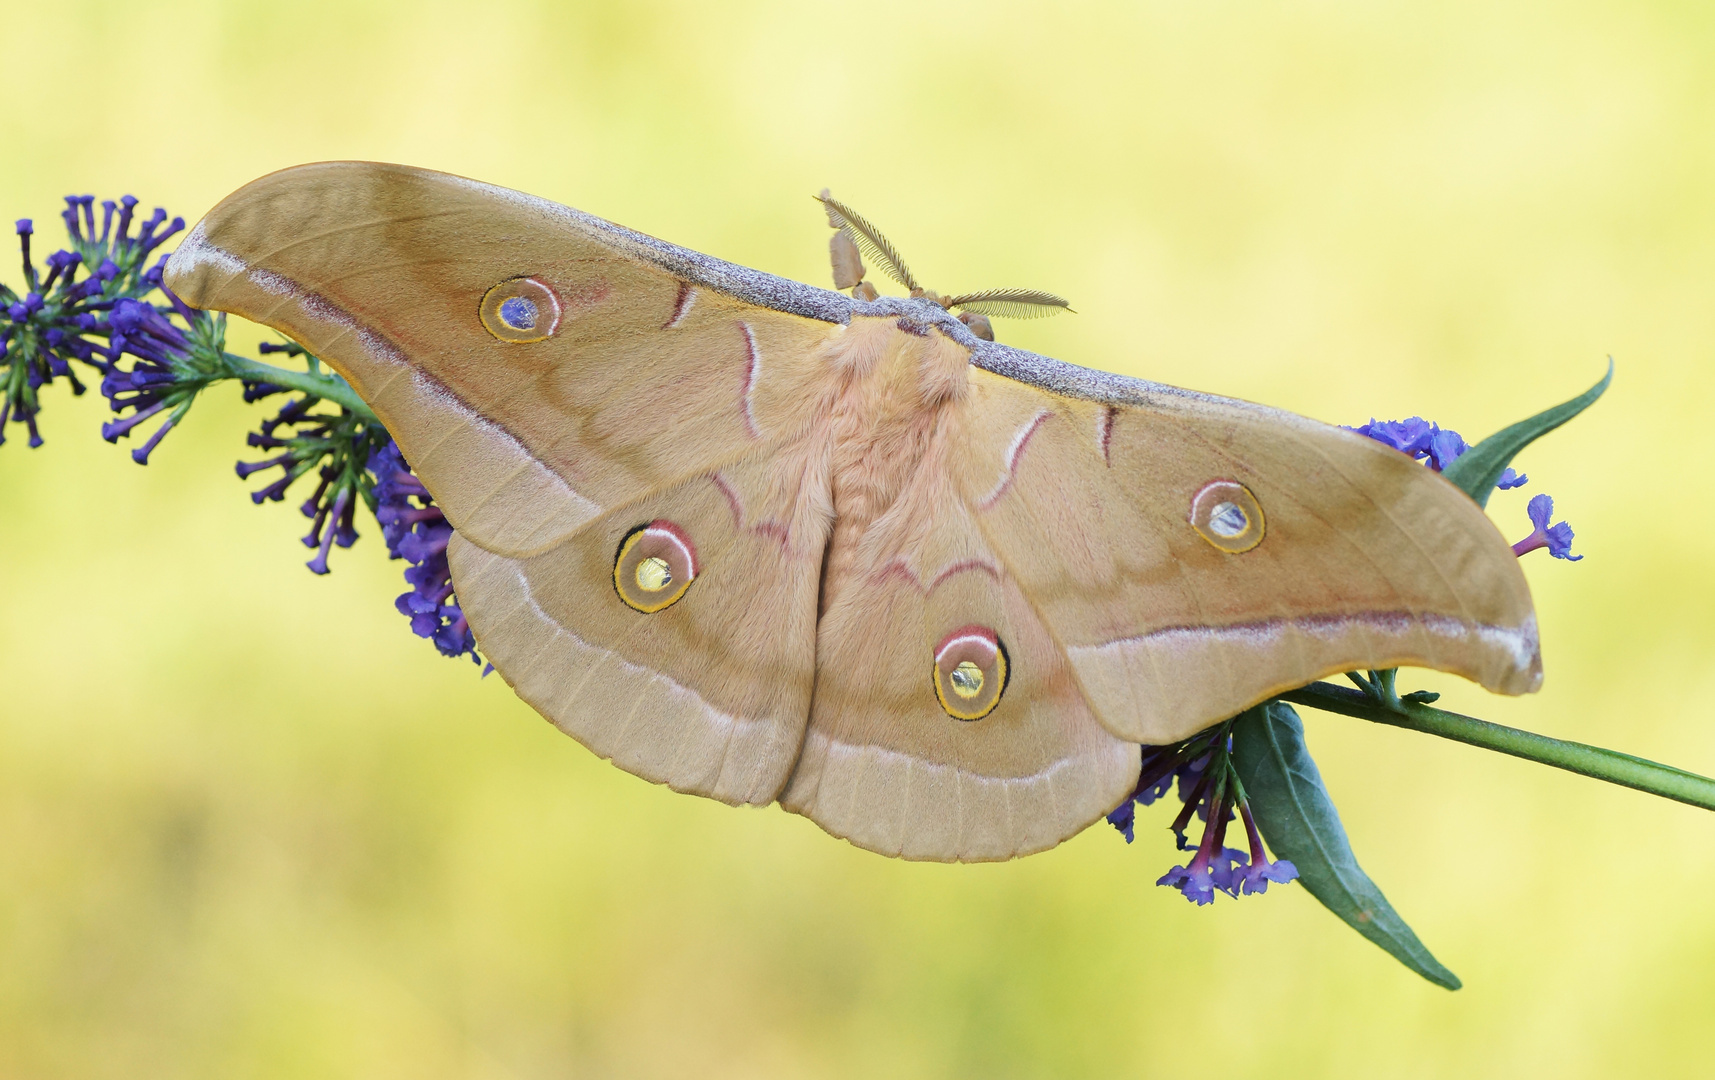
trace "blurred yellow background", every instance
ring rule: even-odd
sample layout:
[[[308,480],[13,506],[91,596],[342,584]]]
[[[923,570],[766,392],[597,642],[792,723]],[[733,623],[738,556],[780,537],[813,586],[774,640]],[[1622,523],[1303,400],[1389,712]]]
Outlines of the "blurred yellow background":
[[[1326,714],[1305,714],[1313,746],[1367,869],[1466,989],[1448,994],[1411,975],[1292,886],[1199,910],[1152,882],[1177,860],[1158,806],[1129,848],[1104,826],[1016,864],[908,865],[853,849],[778,809],[739,811],[651,786],[598,761],[469,665],[441,660],[391,607],[403,584],[372,523],[324,580],[308,574],[293,504],[252,507],[230,469],[259,413],[227,389],[198,407],[144,469],[96,437],[102,402],[52,395],[39,452],[14,428],[0,454],[0,1077],[998,1077],[1147,1075],[1261,1077],[1707,1076],[1715,998],[1715,815],[1465,747]],[[1453,709],[1715,773],[1715,513],[1705,472],[1715,458],[1715,12],[1706,5],[1629,3],[896,3],[122,3],[1,1],[0,215],[34,217],[50,251],[62,193],[133,194],[193,219],[243,181],[298,161],[350,157],[409,162],[521,188],[721,257],[823,285],[827,229],[810,195],[826,184],[882,226],[932,288],[1041,287],[1071,297],[1078,315],[996,326],[1002,339],[1071,361],[1271,403],[1339,423],[1422,414],[1476,437],[1588,387],[1613,353],[1618,375],[1605,401],[1520,459],[1533,484],[1491,503],[1504,532],[1522,537],[1529,494],[1551,491],[1588,561],[1526,560],[1543,624],[1546,686],[1525,701],[1426,675]]]

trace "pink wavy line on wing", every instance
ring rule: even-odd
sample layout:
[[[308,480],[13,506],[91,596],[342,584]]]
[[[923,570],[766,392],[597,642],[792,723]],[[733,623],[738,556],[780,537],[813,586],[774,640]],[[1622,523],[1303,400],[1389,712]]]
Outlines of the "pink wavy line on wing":
[[[879,584],[893,577],[901,578],[925,595],[932,592],[948,579],[962,572],[980,570],[998,582],[1000,578],[1000,570],[994,565],[982,559],[961,560],[942,569],[930,583],[926,584],[910,567],[902,556],[890,561],[871,579]]]
[[[743,384],[742,410],[751,438],[760,438],[761,434],[754,415],[753,395],[759,363],[759,356],[754,333],[748,323],[740,322],[739,324],[745,339],[748,356]]]
[[[1041,409],[1034,418],[1016,432],[1006,454],[1003,474],[996,486],[979,504],[979,510],[986,510],[992,507],[1009,489],[1016,475],[1017,464],[1035,433],[1049,415],[1049,410]]]
[[[1109,454],[1110,443],[1115,416],[1117,411],[1114,406],[1104,405],[1098,417],[1097,424],[1097,436],[1099,448],[1105,464],[1111,465]]]
[[[673,329],[684,319],[694,304],[696,291],[690,282],[680,282],[674,310],[670,319],[663,325],[662,329]]]
[[[747,525],[745,512],[741,499],[736,491],[719,471],[708,474],[708,478],[726,498],[733,518],[734,528],[740,531],[749,531],[772,538],[784,548],[789,542],[791,532],[787,525],[772,519],[767,519]]]

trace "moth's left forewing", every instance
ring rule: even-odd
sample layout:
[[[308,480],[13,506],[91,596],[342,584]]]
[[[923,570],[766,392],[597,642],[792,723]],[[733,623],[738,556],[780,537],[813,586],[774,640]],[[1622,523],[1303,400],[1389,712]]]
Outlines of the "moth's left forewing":
[[[989,484],[977,521],[1055,634],[1096,714],[1116,733],[1151,744],[1180,738],[1286,689],[1344,670],[1414,664],[1458,673],[1499,692],[1534,690],[1541,677],[1529,594],[1511,551],[1479,508],[1450,484],[1390,449],[1344,431],[1275,410],[1162,388],[1159,396],[1072,397],[979,370],[973,384],[995,426],[976,453],[990,461],[988,476],[972,468],[973,492]],[[1201,503],[1232,502],[1230,539],[1196,518]]]

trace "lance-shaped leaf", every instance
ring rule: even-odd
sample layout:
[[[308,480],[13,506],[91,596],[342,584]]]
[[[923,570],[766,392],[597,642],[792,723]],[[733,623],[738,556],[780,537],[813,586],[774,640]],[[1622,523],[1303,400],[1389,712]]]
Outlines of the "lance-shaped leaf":
[[[1584,394],[1507,427],[1476,444],[1448,465],[1442,474],[1484,507],[1497,482],[1515,455],[1530,443],[1572,419],[1599,398],[1611,382],[1614,364],[1610,357],[1607,374]]]
[[[1356,862],[1344,829],[1305,742],[1301,722],[1292,706],[1277,701],[1249,710],[1238,718],[1233,730],[1233,757],[1261,833],[1275,857],[1289,859],[1299,871],[1299,880],[1313,896],[1360,933],[1426,979],[1448,989],[1459,989],[1461,981],[1435,959]]]

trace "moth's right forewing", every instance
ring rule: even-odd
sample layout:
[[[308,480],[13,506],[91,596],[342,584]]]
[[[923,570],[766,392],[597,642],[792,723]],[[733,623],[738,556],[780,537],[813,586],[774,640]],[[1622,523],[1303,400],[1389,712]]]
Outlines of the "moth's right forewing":
[[[169,264],[169,283],[193,304],[235,312],[286,332],[347,377],[378,415],[457,532],[447,553],[458,600],[486,656],[527,701],[567,732],[636,775],[729,802],[767,803],[780,792],[798,755],[813,681],[817,583],[826,536],[826,493],[807,441],[828,388],[824,345],[843,325],[756,304],[699,283],[711,275],[737,279],[752,272],[702,260],[702,278],[676,275],[662,261],[696,259],[639,237],[543,200],[424,170],[358,162],[291,168],[232,194],[197,227]],[[617,565],[624,540],[641,527],[684,538],[699,573],[648,593],[639,567]],[[499,286],[532,301],[509,316],[492,301]],[[776,292],[790,288],[752,274]]]
[[[617,245],[607,226],[556,204],[436,172],[368,163],[334,163],[293,168],[256,181],[225,199],[192,233],[168,266],[168,283],[194,305],[231,311],[282,330],[339,370],[374,408],[462,536],[498,552],[521,556],[545,549],[605,510],[737,459],[806,422],[797,404],[814,392],[821,371],[813,358],[835,325],[757,306],[694,284]],[[558,306],[551,335],[527,342],[504,340],[487,328],[478,311],[491,288],[525,276],[543,284]]]

